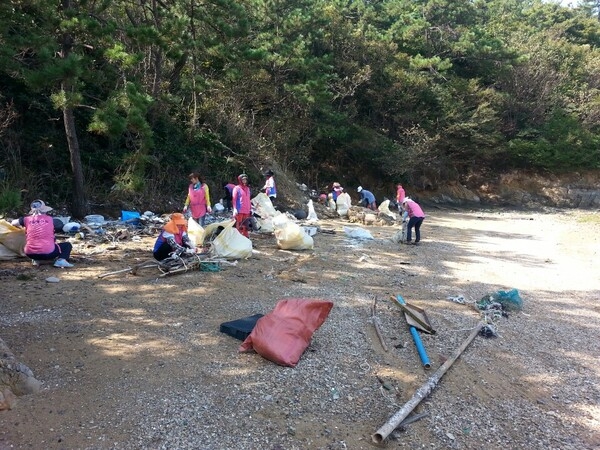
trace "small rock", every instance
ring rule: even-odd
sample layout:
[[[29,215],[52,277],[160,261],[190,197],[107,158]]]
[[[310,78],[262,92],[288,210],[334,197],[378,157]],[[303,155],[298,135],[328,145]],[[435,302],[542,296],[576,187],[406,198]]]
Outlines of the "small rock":
[[[49,283],[58,283],[60,281],[59,278],[51,276],[51,277],[46,278],[45,281]]]

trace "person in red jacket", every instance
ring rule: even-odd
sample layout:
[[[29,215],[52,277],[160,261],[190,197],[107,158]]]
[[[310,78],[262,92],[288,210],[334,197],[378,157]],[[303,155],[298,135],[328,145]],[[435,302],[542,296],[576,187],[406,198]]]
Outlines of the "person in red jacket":
[[[414,244],[417,245],[420,241],[420,228],[425,217],[425,215],[422,209],[418,203],[409,198],[405,198],[405,199],[402,205],[404,209],[408,214],[409,218],[407,229],[406,243],[411,245],[411,233],[413,226],[415,229],[415,239]]]
[[[248,185],[248,177],[244,172],[238,176],[238,183],[233,190],[232,194],[233,208],[233,216],[236,221],[236,227],[240,233],[246,237],[248,237],[248,220],[251,216],[251,191]]]

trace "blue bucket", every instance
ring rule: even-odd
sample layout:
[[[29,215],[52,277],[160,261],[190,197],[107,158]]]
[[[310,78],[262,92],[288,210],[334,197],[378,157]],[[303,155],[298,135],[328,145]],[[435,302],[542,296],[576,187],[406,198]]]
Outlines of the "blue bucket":
[[[121,221],[131,224],[135,224],[135,225],[139,224],[140,218],[140,214],[139,212],[129,211],[121,211]]]

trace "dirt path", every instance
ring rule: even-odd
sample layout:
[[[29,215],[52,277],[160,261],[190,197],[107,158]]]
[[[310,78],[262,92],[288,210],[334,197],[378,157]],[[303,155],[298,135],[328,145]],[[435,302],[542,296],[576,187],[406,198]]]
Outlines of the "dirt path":
[[[366,227],[376,239],[360,242],[345,237],[342,221],[324,221],[321,227],[336,230],[335,234],[317,233],[314,252],[281,252],[271,236],[254,236],[255,257],[218,272],[193,272],[159,279],[149,268],[138,276],[120,275],[100,279],[96,276],[148,259],[152,238],[122,243],[112,250],[80,244],[75,248],[76,268],[69,270],[29,266],[27,262],[0,262],[0,336],[45,385],[40,394],[21,398],[15,409],[0,413],[0,449],[183,449],[371,449],[371,435],[393,415],[461,343],[481,317],[475,308],[446,299],[461,294],[470,302],[499,289],[517,288],[524,301],[524,310],[494,321],[499,339],[477,338],[416,410],[429,415],[388,441],[388,448],[500,448],[589,449],[600,448],[600,272],[597,266],[600,249],[600,216],[591,213],[459,212],[431,210],[423,228],[423,242],[419,247],[391,244],[392,227]],[[336,305],[295,369],[280,367],[254,354],[237,354],[240,342],[217,331],[222,322],[272,310],[278,300],[293,297],[331,299]],[[398,294],[426,311],[438,334],[421,336],[433,366],[430,371],[423,370],[403,317],[388,296]],[[374,294],[379,297],[378,316],[389,351],[383,351],[368,315]],[[60,283],[45,283],[49,275],[60,277]]]

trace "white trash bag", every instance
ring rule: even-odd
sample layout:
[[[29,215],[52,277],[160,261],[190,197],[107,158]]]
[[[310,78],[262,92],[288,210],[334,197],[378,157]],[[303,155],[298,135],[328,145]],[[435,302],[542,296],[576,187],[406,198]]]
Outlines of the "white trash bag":
[[[347,216],[349,210],[351,206],[351,197],[346,192],[339,194],[336,200],[337,210],[338,214],[342,217]]]
[[[307,203],[309,214],[308,212],[307,221],[310,222],[316,222],[319,220],[314,207],[312,199]]]
[[[274,208],[274,207],[270,199],[264,192],[259,192],[251,201],[252,206],[255,208],[255,212],[262,218],[272,217],[280,213]]]
[[[385,200],[380,204],[378,208],[379,212],[380,212],[390,217],[394,220],[397,220],[397,217],[395,213],[391,212],[389,208],[390,200]]]
[[[273,219],[273,223],[275,228],[274,232],[277,242],[278,247],[282,249],[293,250],[306,250],[314,248],[314,242],[312,237],[301,227],[296,223],[288,219],[285,215],[282,214]]]
[[[192,243],[195,247],[200,246],[203,244],[205,236],[205,231],[203,227],[194,220],[191,216],[188,220],[188,226],[187,233]]]
[[[369,231],[359,227],[350,227],[344,226],[343,230],[346,235],[351,238],[358,239],[374,239],[374,238]]]
[[[252,244],[251,240],[242,235],[233,225],[234,221],[231,221],[219,234],[212,242],[211,248],[211,252],[214,256],[229,259],[246,259],[252,255]]]
[[[257,230],[261,233],[273,233],[275,229],[273,223],[273,217],[269,217],[264,219],[260,218],[256,219],[259,230]]]
[[[10,260],[21,256],[25,256],[24,250],[25,242],[25,231],[23,228],[15,227],[5,220],[1,218],[0,223],[0,260]]]

